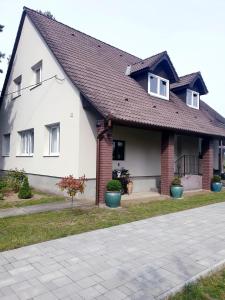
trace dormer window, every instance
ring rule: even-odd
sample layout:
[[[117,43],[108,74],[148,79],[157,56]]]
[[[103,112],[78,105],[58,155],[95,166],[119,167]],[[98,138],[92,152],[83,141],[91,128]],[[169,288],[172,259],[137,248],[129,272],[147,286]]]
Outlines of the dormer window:
[[[186,104],[190,107],[197,109],[199,109],[199,93],[189,89],[187,89],[186,100]]]
[[[151,73],[149,73],[148,78],[148,93],[153,96],[155,96],[164,99],[169,100],[169,80],[163,78],[158,76]]]

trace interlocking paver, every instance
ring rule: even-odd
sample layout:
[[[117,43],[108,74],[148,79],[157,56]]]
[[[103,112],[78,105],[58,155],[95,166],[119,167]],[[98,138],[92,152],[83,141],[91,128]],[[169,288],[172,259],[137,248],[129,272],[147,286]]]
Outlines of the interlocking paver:
[[[61,299],[66,300],[77,299],[127,299],[160,299],[168,295],[170,291],[182,286],[190,280],[208,271],[216,265],[225,263],[225,203],[220,203],[203,207],[148,219],[59,239],[0,253],[0,299],[24,300],[29,299],[42,300]]]

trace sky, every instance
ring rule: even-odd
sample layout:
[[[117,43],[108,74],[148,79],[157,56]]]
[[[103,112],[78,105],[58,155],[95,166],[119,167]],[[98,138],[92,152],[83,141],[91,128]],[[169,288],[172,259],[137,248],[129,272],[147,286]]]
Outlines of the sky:
[[[50,10],[57,20],[141,58],[145,58],[167,49],[167,51],[177,71],[180,76],[200,70],[209,92],[209,93],[201,98],[225,117],[225,94],[223,90],[225,83],[224,71],[225,67],[225,0],[154,0],[62,0],[0,0],[0,24],[5,25],[4,31],[0,35],[0,51],[7,55],[11,54],[22,11],[24,6],[45,11]],[[0,65],[4,72],[0,77],[0,89],[1,91],[7,68],[6,58]]]

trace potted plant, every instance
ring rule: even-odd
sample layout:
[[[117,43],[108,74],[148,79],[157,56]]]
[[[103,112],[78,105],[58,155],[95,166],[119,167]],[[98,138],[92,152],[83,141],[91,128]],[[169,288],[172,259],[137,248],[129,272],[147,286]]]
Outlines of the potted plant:
[[[211,181],[211,190],[214,192],[220,192],[222,188],[222,186],[221,177],[218,175],[214,175]]]
[[[105,199],[106,205],[112,208],[115,208],[120,206],[121,200],[121,192],[122,186],[120,181],[116,179],[111,179],[107,184],[107,190],[105,194]]]
[[[183,186],[181,185],[181,181],[180,177],[176,176],[173,180],[171,184],[171,194],[173,198],[177,199],[182,198],[183,192]]]

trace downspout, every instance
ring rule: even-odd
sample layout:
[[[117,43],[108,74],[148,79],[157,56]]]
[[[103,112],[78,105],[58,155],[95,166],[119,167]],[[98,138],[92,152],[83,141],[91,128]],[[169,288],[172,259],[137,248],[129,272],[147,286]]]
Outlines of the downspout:
[[[107,123],[107,125],[102,131],[98,133],[97,138],[97,142],[96,159],[96,200],[95,204],[99,206],[99,185],[100,167],[100,141],[103,135],[111,128],[112,124],[111,120],[109,119]]]

